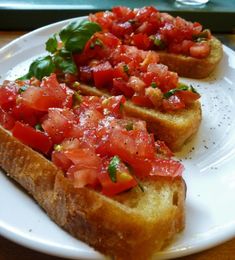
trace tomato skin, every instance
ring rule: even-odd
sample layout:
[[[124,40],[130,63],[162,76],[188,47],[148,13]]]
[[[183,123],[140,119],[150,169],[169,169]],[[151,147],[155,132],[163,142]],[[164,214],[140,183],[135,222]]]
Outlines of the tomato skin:
[[[141,33],[137,33],[139,34],[134,34],[132,38],[133,43],[138,49],[145,50],[149,50],[152,46],[152,42],[149,38],[147,34]]]
[[[195,58],[199,58],[200,59],[205,58],[209,55],[210,51],[210,46],[208,42],[200,42],[198,43],[194,43],[194,45],[190,47],[190,55]]]
[[[92,70],[93,70],[93,74],[95,86],[98,88],[107,87],[105,86],[109,87],[112,85],[113,75],[113,69],[111,65],[108,61],[100,63],[96,66],[94,66]]]
[[[121,6],[116,6],[112,8],[112,12],[115,14],[116,18],[120,21],[127,21],[133,19],[135,16],[134,11],[131,9],[127,7]]]
[[[190,91],[177,91],[179,92],[175,94],[181,99],[179,100],[181,100],[187,105],[192,103],[200,98],[200,94]]]
[[[185,108],[185,104],[177,95],[173,95],[167,99],[163,99],[162,104],[163,109],[166,111],[174,111],[176,110]]]
[[[72,161],[68,159],[65,155],[63,151],[54,151],[53,150],[51,159],[54,164],[59,168],[63,170],[65,172],[71,167],[72,163]]]
[[[171,159],[167,159],[158,158],[151,160],[152,159],[139,160],[137,159],[133,165],[133,170],[134,168],[135,173],[139,178],[143,178],[147,177],[154,178],[159,176],[164,177],[168,177],[175,178],[181,176],[184,169],[183,165],[179,162]]]
[[[50,136],[54,144],[58,144],[64,140],[65,138],[70,136],[70,132],[73,126],[74,120],[75,120],[73,115],[71,111],[64,109],[65,110],[58,108],[51,108],[48,110],[48,114],[47,119],[45,119],[42,123],[42,127],[46,133]]]
[[[17,121],[14,126],[12,130],[12,133],[14,137],[15,137],[25,144],[36,150],[45,154],[46,154],[50,151],[52,147],[52,143],[50,138],[46,133],[39,131],[36,130],[30,126],[29,126],[18,121]]]
[[[12,85],[8,85],[0,87],[0,108],[1,106],[4,110],[8,110],[14,106],[16,102],[17,92],[16,86]]]
[[[11,113],[13,117],[14,117],[16,121],[20,121],[24,123],[28,124],[33,127],[34,126],[38,123],[38,121],[44,114],[44,112],[40,112],[25,105],[24,103],[20,102],[20,103],[13,107]]]
[[[124,96],[122,95],[118,95],[120,96],[113,96],[108,98],[102,102],[103,107],[104,109],[108,109],[112,115],[113,115],[117,118],[119,118],[120,117],[122,112],[121,109],[121,104],[124,104],[126,100]]]
[[[66,88],[62,85],[59,84],[56,78],[56,74],[51,74],[51,76],[43,78],[42,82],[40,87],[31,86],[30,88],[26,89],[26,91],[22,93],[22,102],[27,106],[33,109],[40,111],[45,111],[45,112],[51,107],[63,107],[66,102],[67,94]]]
[[[134,90],[130,87],[128,85],[126,81],[125,81],[121,78],[114,78],[113,81],[113,86],[114,90],[113,91],[117,93],[121,92],[122,93],[123,93],[125,97],[132,97],[134,93]],[[112,90],[111,91],[112,93]]]
[[[127,190],[134,187],[138,184],[135,178],[133,178],[130,174],[129,177],[127,180],[119,180],[117,175],[117,181],[115,182],[112,181],[108,172],[108,166],[110,162],[110,158],[108,158],[103,160],[102,166],[99,175],[98,173],[98,178],[100,183],[102,187],[102,192],[104,195],[112,197],[113,196],[117,194]],[[127,167],[123,165],[123,163],[120,164],[122,165],[117,167],[120,168],[116,170],[119,171],[127,172],[128,175],[129,173]]]
[[[126,35],[132,34],[133,30],[131,23],[127,22],[123,22],[125,23],[113,23],[111,30],[112,33],[118,37],[122,38],[123,37]]]
[[[82,167],[82,168],[78,165],[72,165],[68,170],[66,174],[67,177],[73,181],[73,184],[75,188],[83,188],[81,187],[89,186],[95,189],[99,184],[99,182],[97,176],[97,170],[95,169]]]
[[[0,107],[0,123],[5,129],[10,130],[14,127],[15,122],[14,118]]]
[[[153,104],[147,96],[133,95],[131,99],[132,102],[137,105],[140,106],[151,108],[155,107],[154,106]]]

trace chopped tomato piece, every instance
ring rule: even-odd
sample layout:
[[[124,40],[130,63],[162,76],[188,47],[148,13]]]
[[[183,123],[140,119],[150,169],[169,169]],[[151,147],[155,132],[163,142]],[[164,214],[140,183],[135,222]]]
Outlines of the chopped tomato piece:
[[[79,188],[81,188],[87,186],[91,186],[92,188],[96,188],[99,183],[97,176],[97,169],[82,167],[79,165],[72,165],[68,170],[66,174],[67,174],[67,177],[73,181],[74,187]]]
[[[8,110],[14,106],[16,102],[17,93],[17,89],[15,85],[9,83],[9,84],[1,86],[0,87],[0,108],[1,106],[4,110]]]
[[[104,109],[108,109],[113,116],[114,114],[116,118],[120,117],[122,112],[121,109],[121,104],[124,104],[126,99],[125,98],[123,95],[118,95],[120,96],[114,96],[104,99],[102,103]]]
[[[176,94],[180,99],[181,100],[186,104],[188,104],[192,103],[198,99],[200,98],[200,94],[197,93],[192,91],[185,91],[181,90],[183,91],[178,91]]]
[[[14,118],[0,107],[0,123],[5,129],[10,130],[12,129],[15,123],[15,122]]]
[[[74,114],[69,110],[56,108],[50,108],[48,112],[48,118],[43,121],[42,123],[42,127],[45,131],[51,138],[53,142],[53,143],[57,144],[64,140],[65,138],[70,136],[70,132],[73,126],[73,125],[76,121]]]
[[[132,89],[129,85],[128,87],[128,83],[121,78],[114,78],[113,81],[113,89],[110,91],[114,94],[120,94],[118,93],[122,94],[123,93],[125,97],[132,97],[134,93],[133,87]]]
[[[66,102],[67,94],[66,88],[62,85],[59,84],[54,73],[49,77],[47,77],[43,78],[42,82],[40,87],[36,87],[32,86],[25,90],[26,91],[22,93],[22,101],[25,105],[30,107],[36,110],[42,111],[46,111],[51,107],[63,107]]]
[[[101,184],[102,188],[102,193],[105,195],[109,196],[113,196],[119,193],[127,190],[134,187],[138,184],[136,180],[130,173],[127,167],[121,162],[120,161],[116,167],[116,168],[114,173],[116,177],[116,181],[111,180],[110,174],[111,174],[108,169],[108,167],[110,164],[110,159],[106,159],[108,160],[104,160],[100,173],[98,174],[98,178]]]
[[[18,121],[17,121],[14,126],[12,130],[13,136],[15,137],[25,144],[36,150],[45,154],[47,154],[50,150],[52,146],[52,143],[50,138],[46,133],[36,130],[30,126],[29,126]]]
[[[193,57],[201,59],[199,58],[205,58],[209,55],[210,51],[210,46],[208,42],[199,42],[197,43],[193,43],[195,44],[190,47],[190,55]]]
[[[65,172],[69,169],[72,164],[72,161],[66,157],[63,151],[53,151],[52,154],[52,159],[51,159],[54,164],[59,168],[61,169]]]
[[[152,42],[149,38],[147,34],[142,33],[138,33],[138,34],[133,35],[132,39],[133,43],[137,48],[145,50],[151,49],[149,48],[152,47]]]
[[[180,109],[185,108],[185,104],[177,95],[173,95],[167,99],[163,99],[162,104],[164,110],[167,111],[172,111]]]
[[[113,23],[111,30],[112,33],[118,37],[122,37],[121,38],[125,36],[126,35],[131,34],[133,32],[133,28],[130,22],[126,21],[128,22],[117,23],[119,22]]]
[[[153,104],[147,96],[143,96],[133,95],[131,99],[133,103],[140,106],[152,108],[154,107]]]
[[[108,61],[101,63],[96,66],[93,67],[93,74],[95,86],[99,88],[106,87],[110,87],[112,86],[113,74],[113,69],[111,65]]]

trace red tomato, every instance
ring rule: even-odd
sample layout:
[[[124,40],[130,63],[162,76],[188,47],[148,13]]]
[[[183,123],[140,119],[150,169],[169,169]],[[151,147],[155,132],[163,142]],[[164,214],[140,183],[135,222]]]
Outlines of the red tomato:
[[[35,126],[38,122],[38,121],[44,114],[44,112],[41,112],[37,111],[34,109],[25,105],[25,104],[21,102],[14,107],[13,106],[11,113],[14,118],[18,121],[22,121],[22,122],[30,125],[31,126]]]
[[[92,188],[96,188],[99,183],[97,176],[97,169],[88,168],[84,167],[80,167],[79,165],[72,165],[68,170],[66,174],[67,174],[67,177],[73,181],[73,183],[74,187],[79,188],[81,188],[87,186],[91,186]]]
[[[125,161],[131,164],[135,161],[135,158],[154,158],[155,154],[154,143],[154,137],[146,132],[146,131],[137,130],[133,130],[129,131],[125,129],[122,129],[114,128],[112,132],[110,133],[109,138],[109,153],[113,155],[117,155]]]
[[[45,154],[47,154],[50,150],[52,146],[52,143],[50,138],[46,133],[39,131],[36,130],[30,126],[29,126],[18,121],[17,121],[14,126],[12,130],[12,132],[13,136],[20,140],[20,141],[34,149]]]
[[[138,33],[138,34],[133,35],[132,40],[133,40],[133,44],[138,48],[140,49],[147,50],[151,47],[151,40],[149,38],[147,34],[142,33]]]
[[[121,6],[117,6],[112,8],[112,11],[115,15],[118,21],[127,21],[132,19],[136,16],[135,15],[132,9],[131,9],[127,7]]]
[[[102,103],[104,109],[108,109],[112,115],[115,115],[115,117],[120,117],[121,115],[121,104],[124,104],[126,100],[124,96],[122,95],[118,96],[113,96],[104,100]]]
[[[114,78],[113,81],[113,89],[111,91],[112,94],[121,94],[123,93],[125,97],[132,97],[134,93],[134,90],[130,87],[128,85],[126,81],[125,81],[121,78]]]
[[[115,22],[117,23],[113,23],[111,30],[112,33],[116,36],[122,38],[124,38],[125,35],[128,35],[132,33],[133,31],[133,29],[131,23],[127,22],[119,23]]]
[[[110,87],[112,86],[113,74],[113,69],[111,65],[108,61],[100,63],[96,66],[93,67],[93,74],[95,86],[98,88],[106,87]]]
[[[177,95],[173,95],[171,96],[167,99],[163,99],[162,104],[164,110],[167,111],[172,111],[185,108],[185,104]]]
[[[5,129],[10,130],[14,127],[15,122],[14,118],[5,111],[0,107],[0,123]]]
[[[151,108],[155,107],[154,106],[153,104],[147,96],[145,96],[133,95],[131,99],[132,102],[137,105],[140,106]]]
[[[162,155],[167,158],[171,158],[174,154],[173,153],[165,143],[166,142],[158,140],[156,141],[155,142],[156,153],[159,155]]]
[[[189,104],[194,102],[195,101],[200,98],[200,94],[190,91],[178,91],[176,94],[180,99],[181,100],[186,104]]]
[[[26,90],[26,91],[22,93],[22,103],[36,110],[42,111],[46,111],[51,107],[63,107],[67,100],[67,92],[66,88],[62,85],[59,84],[54,73],[50,75],[52,76],[43,78],[42,82],[40,87],[36,87],[32,86],[27,89]]]
[[[170,177],[174,178],[180,176],[182,176],[183,169],[184,169],[183,165],[179,162],[174,160],[168,159],[154,158],[156,159],[146,159],[144,160],[136,159],[135,163],[132,166],[134,170],[136,175],[140,178],[151,177],[155,177],[159,176],[166,177]]]
[[[50,108],[48,111],[48,118],[43,121],[42,123],[42,127],[45,131],[51,138],[53,142],[53,143],[57,144],[59,143],[66,138],[70,136],[70,132],[72,128],[74,123],[76,123],[76,119],[74,114],[69,110],[56,108]]]
[[[192,57],[201,59],[202,58],[206,58],[210,53],[210,46],[208,42],[197,42],[199,43],[194,43],[194,45],[190,47],[190,54]]]
[[[77,67],[79,68],[79,77],[81,81],[82,82],[86,83],[90,83],[92,80],[92,68],[89,66],[81,66]]]
[[[108,166],[110,162],[110,159],[107,159],[103,161],[103,164],[100,173],[98,174],[98,178],[101,184],[102,188],[102,192],[104,195],[111,196],[111,197],[117,194],[136,186],[138,184],[135,178],[132,177],[128,169],[121,161],[117,167],[116,176],[117,179],[116,182],[113,182],[110,177],[108,170]]]
[[[7,85],[0,86],[0,108],[1,106],[4,110],[8,110],[14,106],[16,102],[17,92],[18,91],[16,85],[9,82]]]
[[[89,19],[90,21],[98,23],[102,28],[104,30],[109,30],[113,23],[113,21],[115,17],[113,13],[109,11],[104,11],[106,12],[98,12],[94,14],[90,14],[89,17]]]
[[[51,159],[54,164],[59,168],[63,170],[65,172],[69,169],[72,164],[72,161],[68,159],[65,155],[63,151],[54,151],[53,150]]]

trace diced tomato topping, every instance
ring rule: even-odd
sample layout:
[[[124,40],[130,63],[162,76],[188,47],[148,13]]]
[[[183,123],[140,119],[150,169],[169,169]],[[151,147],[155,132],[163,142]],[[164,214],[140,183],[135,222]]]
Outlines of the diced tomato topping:
[[[197,93],[192,91],[185,91],[181,90],[183,91],[178,91],[176,94],[180,99],[181,100],[186,104],[190,104],[192,103],[200,98],[200,94]]]
[[[209,46],[208,42],[201,42],[197,43],[193,43],[195,44],[191,46],[189,52],[190,50],[190,55],[195,58],[205,58],[209,55],[210,51],[210,44]]]
[[[111,65],[108,61],[101,63],[96,66],[93,67],[93,74],[95,86],[99,88],[109,87],[112,85],[113,75],[113,69]]]
[[[137,105],[140,106],[151,108],[155,107],[153,105],[153,104],[147,96],[145,96],[133,95],[131,99],[132,102]]]
[[[119,193],[134,187],[138,184],[136,180],[130,173],[127,167],[121,162],[118,164],[115,175],[116,175],[116,180],[115,182],[111,180],[110,175],[108,171],[108,166],[110,163],[110,159],[107,159],[103,161],[103,162],[100,173],[98,174],[98,178],[101,184],[102,188],[102,193],[105,195],[109,196],[113,196]]]
[[[12,129],[15,123],[15,122],[14,118],[0,107],[0,123],[5,129],[10,130]]]
[[[152,42],[149,38],[147,34],[141,33],[137,33],[139,34],[134,34],[132,38],[133,44],[138,48],[144,50],[149,50],[152,46]]]
[[[36,110],[42,111],[46,111],[51,107],[63,107],[65,103],[66,105],[67,99],[67,93],[66,88],[62,85],[59,84],[54,73],[49,77],[47,77],[43,78],[42,82],[40,87],[36,87],[32,86],[31,87],[26,89],[22,94],[22,101],[25,105],[30,107]]]
[[[63,151],[54,151],[53,150],[51,159],[54,164],[59,168],[63,170],[65,173],[72,165],[72,161],[66,157]]]
[[[107,109],[111,112],[109,113],[113,115],[117,118],[119,118],[120,117],[122,112],[121,109],[121,105],[125,103],[126,100],[124,96],[120,95],[118,96],[113,96],[109,98],[104,99],[102,103],[102,105],[104,109]]]
[[[111,30],[112,33],[118,37],[125,37],[123,36],[128,35],[132,33],[133,29],[131,23],[127,21],[128,22],[118,23],[113,23]]]
[[[21,141],[25,144],[36,150],[45,154],[47,154],[50,150],[52,146],[52,143],[50,138],[46,133],[36,130],[30,126],[29,126],[18,121],[17,121],[14,126],[12,130],[13,136],[20,140]]]
[[[74,114],[69,110],[57,108],[50,108],[48,111],[48,118],[43,121],[42,123],[42,127],[45,131],[51,138],[53,142],[53,143],[57,144],[64,140],[65,138],[70,136],[70,132],[73,126],[73,125],[76,121]]]
[[[119,94],[124,94],[125,97],[132,97],[134,93],[134,92],[133,88],[130,87],[126,81],[121,78],[114,78],[113,81],[113,90],[112,88],[111,93],[116,95]]]
[[[15,84],[8,84],[8,85],[0,87],[0,107],[5,110],[8,110],[14,106],[16,102],[17,92],[18,91]]]
[[[164,110],[168,111],[172,111],[180,109],[185,108],[185,104],[184,103],[177,95],[173,95],[167,99],[163,99],[162,104]]]

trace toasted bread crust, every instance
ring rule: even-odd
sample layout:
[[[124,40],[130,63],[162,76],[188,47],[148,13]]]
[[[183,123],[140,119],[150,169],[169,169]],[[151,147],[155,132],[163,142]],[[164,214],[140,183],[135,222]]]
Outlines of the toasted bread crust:
[[[127,116],[138,118],[147,121],[147,127],[150,132],[154,133],[157,138],[166,142],[166,144],[170,147],[172,151],[176,151],[181,149],[184,144],[196,133],[200,125],[202,115],[200,102],[198,100],[186,108],[179,111],[173,112],[162,112],[157,110],[141,107],[135,105],[130,101],[126,101],[124,105],[124,111]],[[100,96],[104,95],[109,96],[109,94],[104,90],[102,90],[82,84],[78,87],[82,93],[86,95],[93,95]]]
[[[8,132],[0,127],[0,165],[6,172],[11,177],[23,186],[35,199],[56,223],[76,237],[89,244],[101,252],[105,254],[117,257],[119,259],[148,259],[152,252],[158,250],[178,232],[184,227],[185,212],[184,208],[185,192],[185,185],[182,178],[170,179],[163,177],[159,177],[154,181],[146,180],[142,182],[146,192],[139,191],[141,189],[136,188],[117,196],[112,199],[104,196],[97,191],[86,188],[76,189],[69,179],[65,178],[63,174],[56,166],[41,155],[17,140]]]
[[[223,55],[223,51],[221,42],[217,39],[214,36],[209,42],[211,49],[210,55],[207,58],[199,59],[188,56],[170,53],[163,51],[156,52],[159,54],[160,59],[160,63],[164,64],[168,66],[169,70],[177,72],[179,76],[193,78],[204,78],[208,76],[215,68],[221,59]]]

